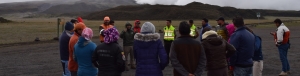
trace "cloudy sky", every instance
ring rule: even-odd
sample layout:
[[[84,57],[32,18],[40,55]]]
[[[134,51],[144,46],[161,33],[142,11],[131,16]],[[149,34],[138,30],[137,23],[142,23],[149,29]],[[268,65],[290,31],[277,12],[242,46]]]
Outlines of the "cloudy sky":
[[[300,10],[300,4],[299,0],[134,0],[141,4],[145,3],[152,4],[165,4],[169,5],[171,4],[180,5],[184,5],[191,2],[196,1],[196,2],[200,2],[208,4],[223,6],[230,6],[238,8],[256,9],[268,9],[285,10]],[[0,3],[18,2],[31,1],[38,1],[36,0],[1,0]]]

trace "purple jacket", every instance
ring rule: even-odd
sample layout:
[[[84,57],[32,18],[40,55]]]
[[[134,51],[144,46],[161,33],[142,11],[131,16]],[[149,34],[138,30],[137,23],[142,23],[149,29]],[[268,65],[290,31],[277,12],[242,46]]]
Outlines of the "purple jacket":
[[[168,59],[167,58],[167,54],[164,48],[161,40],[160,39],[160,34],[156,33],[145,34],[137,33],[134,37],[135,41],[134,42],[134,58],[135,56],[137,66],[136,71],[136,76],[163,76],[162,70],[166,67]]]

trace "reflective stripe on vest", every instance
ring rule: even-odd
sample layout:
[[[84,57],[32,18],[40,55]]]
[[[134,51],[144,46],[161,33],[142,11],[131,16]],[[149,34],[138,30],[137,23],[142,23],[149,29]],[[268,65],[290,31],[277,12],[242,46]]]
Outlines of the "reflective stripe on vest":
[[[196,28],[194,24],[193,24],[191,28],[189,29],[191,30],[190,33],[191,36],[195,36],[196,32],[195,28],[196,30]]]
[[[174,32],[175,29],[171,24],[169,29],[167,26],[164,28],[165,35],[164,33],[164,40],[174,40],[175,35]]]

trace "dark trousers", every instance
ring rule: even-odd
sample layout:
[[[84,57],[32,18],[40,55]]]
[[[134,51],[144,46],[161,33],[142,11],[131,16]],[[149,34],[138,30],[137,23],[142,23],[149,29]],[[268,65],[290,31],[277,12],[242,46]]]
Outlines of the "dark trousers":
[[[71,72],[71,76],[77,76],[77,71],[69,71]]]
[[[173,41],[174,40],[168,41],[169,40],[164,40],[164,47],[168,56],[168,65],[169,63],[169,56],[171,45]]]
[[[224,68],[213,70],[208,70],[207,76],[227,76],[228,74],[228,68],[226,67]]]

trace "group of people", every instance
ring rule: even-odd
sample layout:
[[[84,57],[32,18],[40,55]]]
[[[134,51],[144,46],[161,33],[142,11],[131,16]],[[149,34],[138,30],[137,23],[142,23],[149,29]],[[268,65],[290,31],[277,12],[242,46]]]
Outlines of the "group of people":
[[[242,17],[236,17],[232,20],[233,24],[227,24],[222,17],[216,20],[218,25],[214,31],[208,23],[208,19],[202,19],[202,27],[198,30],[194,24],[194,20],[184,21],[180,22],[178,29],[180,35],[176,34],[177,30],[172,24],[172,20],[166,20],[166,26],[163,28],[164,30],[163,40],[161,40],[160,34],[155,32],[155,25],[150,22],[145,22],[140,26],[141,22],[138,20],[135,21],[133,26],[129,23],[125,23],[125,29],[120,32],[116,29],[113,23],[108,16],[105,16],[103,24],[99,26],[100,44],[98,45],[92,42],[93,32],[91,29],[86,26],[81,18],[70,20],[72,21],[66,23],[65,29],[60,38],[60,53],[63,70],[63,76],[121,76],[123,71],[128,71],[131,69],[136,69],[136,73],[135,76],[163,76],[163,69],[171,63],[172,67],[174,68],[173,73],[174,76],[201,76],[205,69],[208,76],[262,76],[263,64],[263,57],[261,45],[262,41],[260,37],[254,34],[252,30],[244,25],[244,21]],[[287,51],[289,48],[289,37],[290,33],[288,28],[282,23],[280,19],[276,19],[274,22],[278,28],[276,31],[269,34],[273,35],[280,54],[280,59],[282,63],[282,72],[278,75],[288,75],[290,69],[287,57]],[[119,38],[123,39],[123,48],[119,45],[118,40]],[[198,36],[200,40],[197,40]]]

